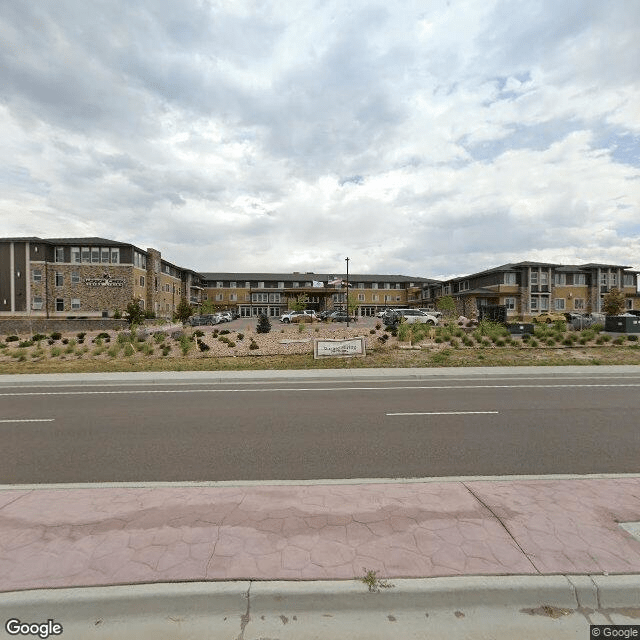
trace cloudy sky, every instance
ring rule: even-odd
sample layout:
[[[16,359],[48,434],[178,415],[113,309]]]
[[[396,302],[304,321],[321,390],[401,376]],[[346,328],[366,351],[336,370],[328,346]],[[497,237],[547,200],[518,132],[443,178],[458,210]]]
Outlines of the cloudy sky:
[[[436,278],[470,273],[515,260],[622,263],[640,269],[640,8],[638,0],[431,0],[427,1],[209,0],[7,0],[0,3],[0,219],[3,236],[100,236],[161,250],[166,260],[202,271],[341,271],[348,255],[353,273],[395,273]]]

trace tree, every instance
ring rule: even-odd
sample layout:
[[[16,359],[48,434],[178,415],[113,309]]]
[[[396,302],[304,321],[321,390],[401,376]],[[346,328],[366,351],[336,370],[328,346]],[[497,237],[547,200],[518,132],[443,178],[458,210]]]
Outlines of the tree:
[[[189,304],[183,295],[176,309],[175,315],[177,319],[184,323],[186,322],[193,313],[193,309]]]
[[[140,303],[142,301],[132,300],[127,306],[125,312],[125,319],[130,325],[134,325],[143,324],[145,317],[145,313]]]
[[[450,296],[445,296],[436,301],[436,308],[441,311],[446,315],[452,315],[455,313],[456,307],[454,299]]]
[[[269,333],[271,329],[271,324],[268,317],[264,314],[260,314],[258,317],[258,323],[256,329],[257,333]]]
[[[616,316],[623,312],[625,305],[625,296],[623,292],[614,287],[604,296],[603,303],[603,311],[608,315]]]
[[[360,304],[357,298],[356,294],[349,293],[347,300],[348,313],[351,315],[355,315],[355,312]]]
[[[202,301],[201,308],[201,314],[205,315],[208,314],[212,314],[216,312],[221,310],[221,305],[216,304],[211,300],[207,300]]]
[[[304,293],[299,295],[294,298],[289,298],[288,303],[289,309],[296,311],[302,311],[306,309],[309,301],[309,299],[306,293]]]

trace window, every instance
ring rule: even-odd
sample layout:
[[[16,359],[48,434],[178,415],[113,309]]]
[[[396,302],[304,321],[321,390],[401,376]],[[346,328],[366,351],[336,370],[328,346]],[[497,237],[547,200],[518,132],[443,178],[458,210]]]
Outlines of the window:
[[[78,298],[72,298],[71,301],[71,308],[72,310],[76,310],[80,309],[80,299]]]
[[[90,249],[87,247],[82,247],[81,253],[82,259],[82,263],[89,263],[90,261]]]
[[[43,298],[40,296],[34,296],[32,299],[32,309],[35,310],[41,310],[43,306]]]
[[[384,282],[384,288],[386,289],[390,289],[390,283],[386,282],[385,284]]]
[[[554,282],[556,286],[562,286],[566,285],[566,274],[564,273],[555,273],[554,278]]]
[[[249,289],[251,286],[249,281],[245,281],[245,288]]]
[[[530,307],[532,312],[534,311],[538,311],[538,297],[532,297],[531,300]]]
[[[80,263],[81,261],[81,257],[80,248],[78,247],[72,247],[71,250],[71,262],[74,263]]]
[[[216,288],[223,288],[223,282],[221,281],[216,281]]]
[[[385,295],[384,297],[384,301],[385,303],[391,301],[392,297],[393,296]]]
[[[298,288],[299,286],[299,282],[292,282],[292,287],[294,288]]]
[[[358,294],[358,301],[363,302],[365,299],[365,295],[363,294]]]
[[[458,290],[460,291],[464,291],[469,289],[469,282],[467,281],[461,281],[460,283],[459,281],[459,286]]]
[[[268,294],[269,300],[269,302],[274,303],[279,303],[280,301],[280,293],[270,293],[272,294]]]
[[[55,247],[55,262],[59,262],[60,263],[64,262],[64,247]]]
[[[32,278],[34,283],[37,283],[42,282],[42,271],[39,269],[34,269],[32,272]]]
[[[116,264],[120,262],[119,255],[119,248],[111,248],[110,252],[111,256],[111,263],[112,263]],[[146,257],[142,256],[145,258],[144,261],[145,267],[146,269]]]
[[[80,282],[80,276],[79,272],[75,271],[71,271],[71,284],[79,284]]]
[[[608,279],[608,275],[605,271],[605,273],[601,273],[600,283],[602,286],[606,286],[607,284]]]
[[[509,285],[515,285],[516,283],[516,274],[514,273],[505,273],[503,276],[503,283]]]
[[[378,289],[378,283],[372,283],[371,285],[371,289]]]
[[[549,309],[549,298],[547,297],[541,297],[540,300],[540,310],[543,311],[548,311]]]
[[[584,286],[586,283],[586,275],[577,273],[573,275],[573,284],[576,286],[580,285]]]
[[[574,299],[574,309],[577,310],[584,310],[585,306],[585,300],[581,298],[578,298]]]
[[[629,274],[624,274],[623,277],[623,286],[626,287],[633,287],[634,285],[634,276]]]
[[[548,286],[549,282],[549,275],[547,271],[541,271],[540,274],[540,285],[543,286]]]
[[[215,300],[219,302],[222,301],[223,301],[223,294],[216,294],[215,296]]]
[[[612,287],[617,287],[617,281],[618,283],[617,277],[617,273],[610,273],[609,276],[609,286]]]
[[[268,302],[268,300],[269,294],[265,293],[253,293],[251,297],[252,302],[264,303]]]
[[[264,282],[258,282],[258,288],[264,288]]]
[[[376,294],[375,293],[372,297],[372,301],[374,302],[378,302],[379,298],[380,297]]]
[[[109,263],[110,251],[108,247],[103,247],[101,250],[101,262],[104,263]]]
[[[235,288],[237,287],[237,283],[235,281],[231,281],[230,284],[230,288]]]
[[[238,300],[238,298],[237,294],[230,294],[229,300],[234,302]]]
[[[92,247],[91,250],[91,262],[94,263],[99,263],[100,261],[100,248],[96,247]]]
[[[278,282],[278,288],[284,288],[284,282]]]
[[[625,307],[628,311],[629,310],[633,309],[633,299],[631,298],[626,298],[625,301]]]
[[[55,308],[57,312],[64,311],[64,300],[61,298],[56,298],[55,303]]]
[[[359,289],[363,289],[361,290],[365,289],[365,286],[363,282],[359,282],[361,283],[358,283],[357,288]]]
[[[508,311],[513,311],[515,310],[516,302],[515,297],[506,297],[504,300],[504,304],[506,307]]]
[[[145,276],[140,276],[139,279],[139,285],[142,287],[146,286],[145,285]]]
[[[538,284],[538,279],[539,273],[536,271],[532,271],[531,274],[531,280],[530,284],[533,286],[537,286]]]
[[[565,299],[563,298],[556,298],[554,302],[556,311],[564,311],[565,309]]]
[[[55,286],[59,287],[64,286],[64,277],[63,273],[59,272],[55,272]]]

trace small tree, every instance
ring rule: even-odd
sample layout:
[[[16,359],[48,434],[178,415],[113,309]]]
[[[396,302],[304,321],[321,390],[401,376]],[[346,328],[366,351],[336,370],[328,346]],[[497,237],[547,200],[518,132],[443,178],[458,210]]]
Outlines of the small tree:
[[[288,303],[289,309],[296,311],[302,311],[306,309],[309,301],[308,295],[304,293],[299,295],[294,298],[289,298]]]
[[[129,303],[128,304],[125,311],[125,319],[130,325],[134,325],[143,324],[145,317],[145,313],[142,307],[138,301],[134,300]]]
[[[175,315],[177,319],[184,323],[186,322],[193,313],[193,309],[192,308],[187,301],[185,297],[182,297],[176,309]]]
[[[258,317],[258,323],[256,329],[257,333],[269,333],[271,329],[271,324],[268,317],[264,314],[260,314]]]
[[[619,315],[625,309],[625,294],[618,289],[614,287],[604,296],[603,303],[603,311],[608,315]]]
[[[451,316],[455,313],[456,307],[455,302],[451,296],[445,296],[436,301],[436,308],[441,311],[447,316]]]
[[[350,315],[354,315],[359,305],[356,294],[351,294],[351,292],[348,296],[347,301],[348,312]]]
[[[208,314],[212,314],[216,312],[221,310],[221,305],[217,305],[211,300],[207,300],[202,301],[201,308],[201,314],[205,315]]]

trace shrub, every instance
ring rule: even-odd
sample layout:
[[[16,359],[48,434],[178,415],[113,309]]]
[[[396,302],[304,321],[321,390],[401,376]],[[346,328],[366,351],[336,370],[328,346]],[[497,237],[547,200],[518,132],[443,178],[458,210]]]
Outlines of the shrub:
[[[113,358],[117,357],[119,350],[118,344],[114,344],[113,346],[109,348],[107,352],[109,356]]]
[[[545,341],[548,346],[554,346],[556,343],[556,338],[552,336],[549,336]]]
[[[380,322],[377,322],[375,326],[376,331],[377,330],[379,330],[383,327],[382,326]]]
[[[34,342],[30,340],[26,340],[26,341],[19,342],[19,345],[17,345],[21,348],[27,348],[33,346]]]
[[[129,357],[134,355],[135,351],[132,344],[128,343],[129,344],[126,344],[124,348],[124,352],[123,352],[126,357]]]
[[[375,329],[371,329],[370,332],[371,336],[372,335],[376,334],[376,330]]]
[[[625,342],[625,338],[622,336],[620,336],[613,340],[613,344],[620,345],[621,345]]]
[[[536,339],[535,338],[531,338],[528,345],[534,348],[538,347],[538,343]]]
[[[180,338],[179,342],[182,354],[186,356],[192,347],[193,345],[192,341],[184,333]]]
[[[165,333],[161,332],[159,332],[154,334],[154,339],[156,343],[157,344],[162,344],[166,337]],[[201,335],[205,335],[202,332]]]
[[[116,308],[113,313],[113,318],[116,319],[121,319],[122,317],[122,312],[118,309]]]
[[[52,347],[51,351],[50,352],[51,357],[57,357],[61,355],[62,351],[63,350],[59,347]]]
[[[202,337],[204,336],[204,332],[202,330],[198,329],[194,331],[193,335],[197,337]],[[157,343],[157,338],[156,341]]]
[[[497,347],[504,347],[506,343],[506,340],[502,338],[496,338],[494,342]]]
[[[588,339],[585,337],[583,336],[579,338],[579,342],[581,345],[585,345],[588,343]]]
[[[49,345],[53,345],[55,342],[56,341],[50,338],[47,341],[47,342]]]
[[[638,335],[635,335],[631,334],[626,336],[628,341],[634,341],[632,342],[638,341]]]
[[[259,345],[252,339],[250,343],[249,348],[250,350],[254,350],[259,349]]]
[[[63,338],[62,340],[62,344],[67,345],[69,343],[69,339],[67,338]]]
[[[568,347],[573,346],[573,340],[572,340],[568,337],[566,337],[562,342],[563,345]]]
[[[55,341],[58,340],[60,340],[62,336],[60,332],[53,332],[50,334],[50,338]]]
[[[210,346],[203,341],[198,341],[198,347],[201,352],[209,351],[210,350]]]
[[[397,334],[399,341],[406,342],[409,338],[410,328],[408,324],[403,323],[398,326]]]
[[[242,333],[238,333],[237,336],[237,340],[242,341],[244,338],[244,334]]]
[[[224,329],[219,332],[220,335],[226,335],[230,334],[230,331],[226,329]]]
[[[236,343],[234,341],[230,340],[227,343],[230,348],[232,348],[236,346]]]
[[[567,328],[567,324],[566,321],[562,320],[556,320],[553,324],[553,330],[557,332],[562,333],[566,332]]]
[[[472,347],[474,344],[474,340],[469,336],[465,336],[462,341],[465,346],[468,347]]]
[[[256,331],[258,333],[269,333],[271,330],[271,324],[268,318],[265,314],[261,314],[258,318],[258,321]]]
[[[47,336],[46,335],[37,333],[38,334],[34,334],[31,339],[35,342],[38,342],[47,338]]]
[[[84,339],[86,335],[86,332],[80,332],[75,336],[79,339]]]
[[[170,347],[165,345],[165,346],[162,347],[162,355],[164,356],[168,356],[170,352],[171,348]]]
[[[598,323],[594,323],[596,324],[591,325],[590,329],[594,332],[594,334],[600,333],[603,329],[604,328],[602,324]]]
[[[449,341],[449,344],[454,348],[458,348],[459,346],[459,342],[456,338],[452,337]]]
[[[20,340],[20,338],[16,335],[9,335],[11,336],[7,336],[5,339],[6,342],[15,342]]]

